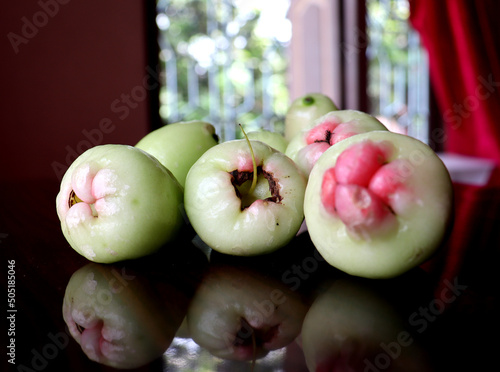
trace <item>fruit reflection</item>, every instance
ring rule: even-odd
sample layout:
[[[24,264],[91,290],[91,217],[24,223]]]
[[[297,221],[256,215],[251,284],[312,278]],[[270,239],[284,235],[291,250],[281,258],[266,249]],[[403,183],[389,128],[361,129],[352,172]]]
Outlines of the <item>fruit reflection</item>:
[[[72,275],[66,289],[63,305],[63,316],[71,335],[81,346],[84,353],[92,360],[111,367],[126,369],[136,368],[145,365],[161,356],[170,344],[183,319],[187,302],[178,296],[175,289],[166,283],[153,287],[150,282],[143,276],[125,266],[113,266],[92,263],[81,268]],[[167,306],[166,301],[170,296],[170,301]]]
[[[380,283],[374,285],[358,278],[347,277],[336,281],[317,297],[313,303],[304,320],[301,337],[301,342],[309,371],[392,371],[419,372],[431,370],[427,357],[412,334],[406,330],[404,319],[396,309],[378,290],[377,285],[385,285]]]
[[[244,361],[256,360],[265,356],[270,351],[282,348],[293,342],[300,332],[303,319],[307,310],[299,295],[288,288],[279,281],[268,277],[250,269],[222,264],[214,264],[198,289],[188,309],[187,320],[190,335],[195,342],[215,356],[224,359]]]

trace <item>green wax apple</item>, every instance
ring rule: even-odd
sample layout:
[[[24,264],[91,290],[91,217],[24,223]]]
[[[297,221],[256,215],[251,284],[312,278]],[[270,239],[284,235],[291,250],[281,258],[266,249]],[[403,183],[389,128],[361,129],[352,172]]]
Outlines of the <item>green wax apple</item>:
[[[195,231],[204,242],[213,249],[222,253],[246,256],[268,253],[284,246],[295,236],[303,220],[303,200],[305,189],[305,180],[291,159],[277,150],[259,141],[231,140],[213,147],[203,154],[190,170],[186,179],[184,199],[186,213]]]
[[[102,145],[91,148],[78,157],[67,170],[61,182],[61,187],[56,199],[56,207],[63,234],[71,246],[79,253],[91,261],[108,263],[145,256],[158,250],[161,246],[174,238],[183,224],[182,209],[182,189],[172,174],[152,156],[135,147],[123,145]]]
[[[363,112],[355,110],[338,110],[326,114],[315,120],[307,126],[290,141],[285,153],[293,160],[294,160],[299,168],[305,175],[309,175],[312,168],[320,156],[331,146],[341,141],[354,135],[376,130],[387,130],[385,126],[373,116]]]
[[[184,186],[186,176],[190,168],[199,157],[207,150],[218,143],[218,137],[216,136],[215,129],[212,124],[202,121],[187,121],[168,124],[148,134],[139,141],[135,147],[142,149],[157,158],[167,169],[171,171],[181,185]]]
[[[330,112],[338,109],[332,100],[326,95],[319,93],[311,93],[300,97],[294,100],[287,111],[285,118],[285,139],[289,141],[304,128],[310,125],[312,121]]]
[[[327,149],[316,163],[311,171],[305,197],[305,217],[311,239],[322,256],[332,265],[352,275],[373,278],[385,278],[397,276],[426,261],[441,245],[450,227],[453,206],[452,185],[449,173],[442,162],[429,146],[411,137],[386,131],[372,131],[351,137]]]
[[[248,132],[247,135],[250,140],[257,140],[263,142],[281,152],[285,152],[288,144],[284,136],[280,133],[267,130],[256,131]]]

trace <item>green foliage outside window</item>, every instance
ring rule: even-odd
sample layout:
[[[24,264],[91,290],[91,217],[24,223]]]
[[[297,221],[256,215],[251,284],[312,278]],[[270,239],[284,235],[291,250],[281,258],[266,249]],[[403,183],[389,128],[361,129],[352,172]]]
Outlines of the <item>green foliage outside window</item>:
[[[159,28],[161,53],[160,60],[165,82],[160,93],[160,114],[165,122],[192,120],[206,120],[221,128],[224,137],[234,137],[238,121],[251,131],[259,127],[278,129],[289,103],[286,81],[287,59],[286,46],[290,38],[290,25],[286,18],[287,0],[260,1],[255,0],[167,0],[158,2],[158,12],[157,23]],[[275,18],[275,23],[271,23],[271,13]]]

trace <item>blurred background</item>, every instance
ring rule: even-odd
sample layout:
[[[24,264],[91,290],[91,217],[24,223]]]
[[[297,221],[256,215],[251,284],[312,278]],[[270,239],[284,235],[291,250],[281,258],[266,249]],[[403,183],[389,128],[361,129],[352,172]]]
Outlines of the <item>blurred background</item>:
[[[115,0],[99,1],[41,0],[6,5],[1,15],[2,55],[0,62],[4,92],[0,112],[3,131],[1,138],[2,179],[19,178],[60,178],[69,164],[86,149],[97,144],[116,143],[134,144],[147,132],[170,122],[199,119],[212,122],[224,140],[237,137],[237,122],[249,129],[263,128],[282,131],[284,114],[292,100],[307,93],[320,92],[330,96],[339,107],[363,110],[378,116],[394,130],[403,131],[427,142],[432,122],[433,101],[429,89],[428,63],[418,35],[409,23],[410,5],[407,0],[326,0],[166,0],[125,3]]]
[[[164,1],[159,2],[156,20],[159,30],[160,59],[163,83],[160,93],[160,114],[163,122],[203,118],[216,124],[224,138],[235,138],[235,122],[239,121],[252,129],[263,128],[282,131],[283,118],[291,100],[310,92],[321,92],[331,97],[340,107],[358,109],[382,116],[391,125],[400,125],[402,130],[409,129],[412,134],[425,139],[427,135],[429,109],[427,65],[417,34],[409,25],[409,1],[291,1],[287,0],[265,1]]]

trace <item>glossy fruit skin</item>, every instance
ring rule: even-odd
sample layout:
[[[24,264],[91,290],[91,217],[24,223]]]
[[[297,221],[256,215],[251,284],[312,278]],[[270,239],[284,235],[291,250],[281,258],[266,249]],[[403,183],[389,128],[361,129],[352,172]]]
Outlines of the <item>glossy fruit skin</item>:
[[[242,201],[236,194],[231,173],[235,170],[253,172],[253,165],[247,140],[232,140],[220,144],[208,150],[193,166],[188,174],[185,187],[184,200],[186,213],[195,231],[206,244],[218,252],[232,255],[247,256],[269,253],[284,246],[295,236],[303,220],[303,200],[305,189],[305,180],[291,160],[282,153],[259,141],[250,140],[256,159],[257,165],[274,177],[282,199],[278,202],[266,200],[269,192],[269,182],[264,178],[259,176],[254,195],[258,199],[242,211]]]
[[[102,145],[91,148],[78,157],[70,166],[62,179],[60,190],[56,198],[56,207],[63,234],[73,249],[92,262],[109,263],[141,257],[156,251],[175,237],[183,224],[182,209],[182,189],[172,174],[152,156],[137,148],[125,145]],[[89,203],[78,202],[70,207],[69,200],[75,187],[90,190],[89,181],[97,188],[95,180],[100,180],[101,195],[93,206],[100,204],[97,218],[90,214]],[[92,196],[88,190],[87,198]]]
[[[216,356],[225,359],[247,361],[264,357],[269,351],[283,348],[293,342],[300,332],[302,321],[307,311],[307,306],[301,296],[296,292],[292,291],[279,280],[272,278],[253,269],[228,265],[220,265],[214,264],[210,268],[191,301],[186,318],[190,334],[195,342]]]
[[[285,152],[287,156],[294,160],[301,171],[308,176],[314,164],[322,153],[332,145],[351,136],[371,131],[381,131],[387,129],[380,121],[371,115],[357,110],[337,110],[326,114],[318,118],[305,127],[290,140]],[[311,134],[321,126],[327,123],[334,123],[341,132],[338,137],[333,131],[332,137],[329,142],[319,142],[313,141]],[[342,128],[337,126],[342,124]]]
[[[311,171],[305,197],[305,217],[312,241],[325,260],[335,267],[352,275],[370,278],[388,278],[397,276],[426,261],[440,246],[445,239],[452,220],[453,198],[452,183],[448,172],[443,163],[430,147],[411,137],[386,131],[375,131],[351,137],[331,147],[321,157]],[[411,166],[405,180],[405,184],[411,196],[405,193],[404,198],[412,201],[403,203],[405,207],[396,212],[397,228],[378,236],[357,236],[351,233],[339,217],[324,207],[321,196],[321,188],[325,173],[334,166],[340,154],[351,145],[362,141],[387,142],[393,144],[393,150],[388,159],[389,163],[404,158]]]
[[[309,126],[312,121],[332,111],[338,110],[338,109],[334,102],[327,96],[321,93],[310,93],[295,99],[291,104],[285,116],[285,131],[284,135],[286,140],[289,141],[298,133],[303,129]]]
[[[182,314],[177,314],[161,301],[157,293],[145,278],[128,269],[93,263],[89,263],[73,273],[66,287],[62,309],[62,314],[70,334],[81,346],[84,353],[93,361],[116,368],[129,369],[141,367],[160,357],[172,341],[183,319]]]
[[[157,158],[176,178],[181,185],[184,186],[186,176],[190,168],[199,157],[207,150],[218,143],[215,129],[212,124],[202,121],[187,121],[168,124],[149,133],[134,146],[147,152]]]
[[[285,153],[288,143],[282,134],[277,132],[273,132],[268,130],[261,130],[259,131],[253,131],[247,133],[248,138],[252,140],[257,140],[263,142],[279,151]]]
[[[391,288],[390,284],[383,281],[373,281],[352,277],[335,279],[316,297],[304,320],[301,334],[303,349],[307,365],[310,371],[374,371],[379,370],[376,366],[370,368],[385,349],[380,345],[387,345],[390,339],[396,345],[405,331],[405,319],[394,305],[396,298],[392,303],[387,300],[387,292],[394,294],[396,290],[406,291],[411,286]],[[412,372],[433,370],[430,366],[427,353],[415,338],[403,346],[399,345],[398,354],[394,354],[389,367],[382,370]],[[407,297],[403,294],[397,298],[398,306]],[[413,293],[413,297],[418,297]]]

